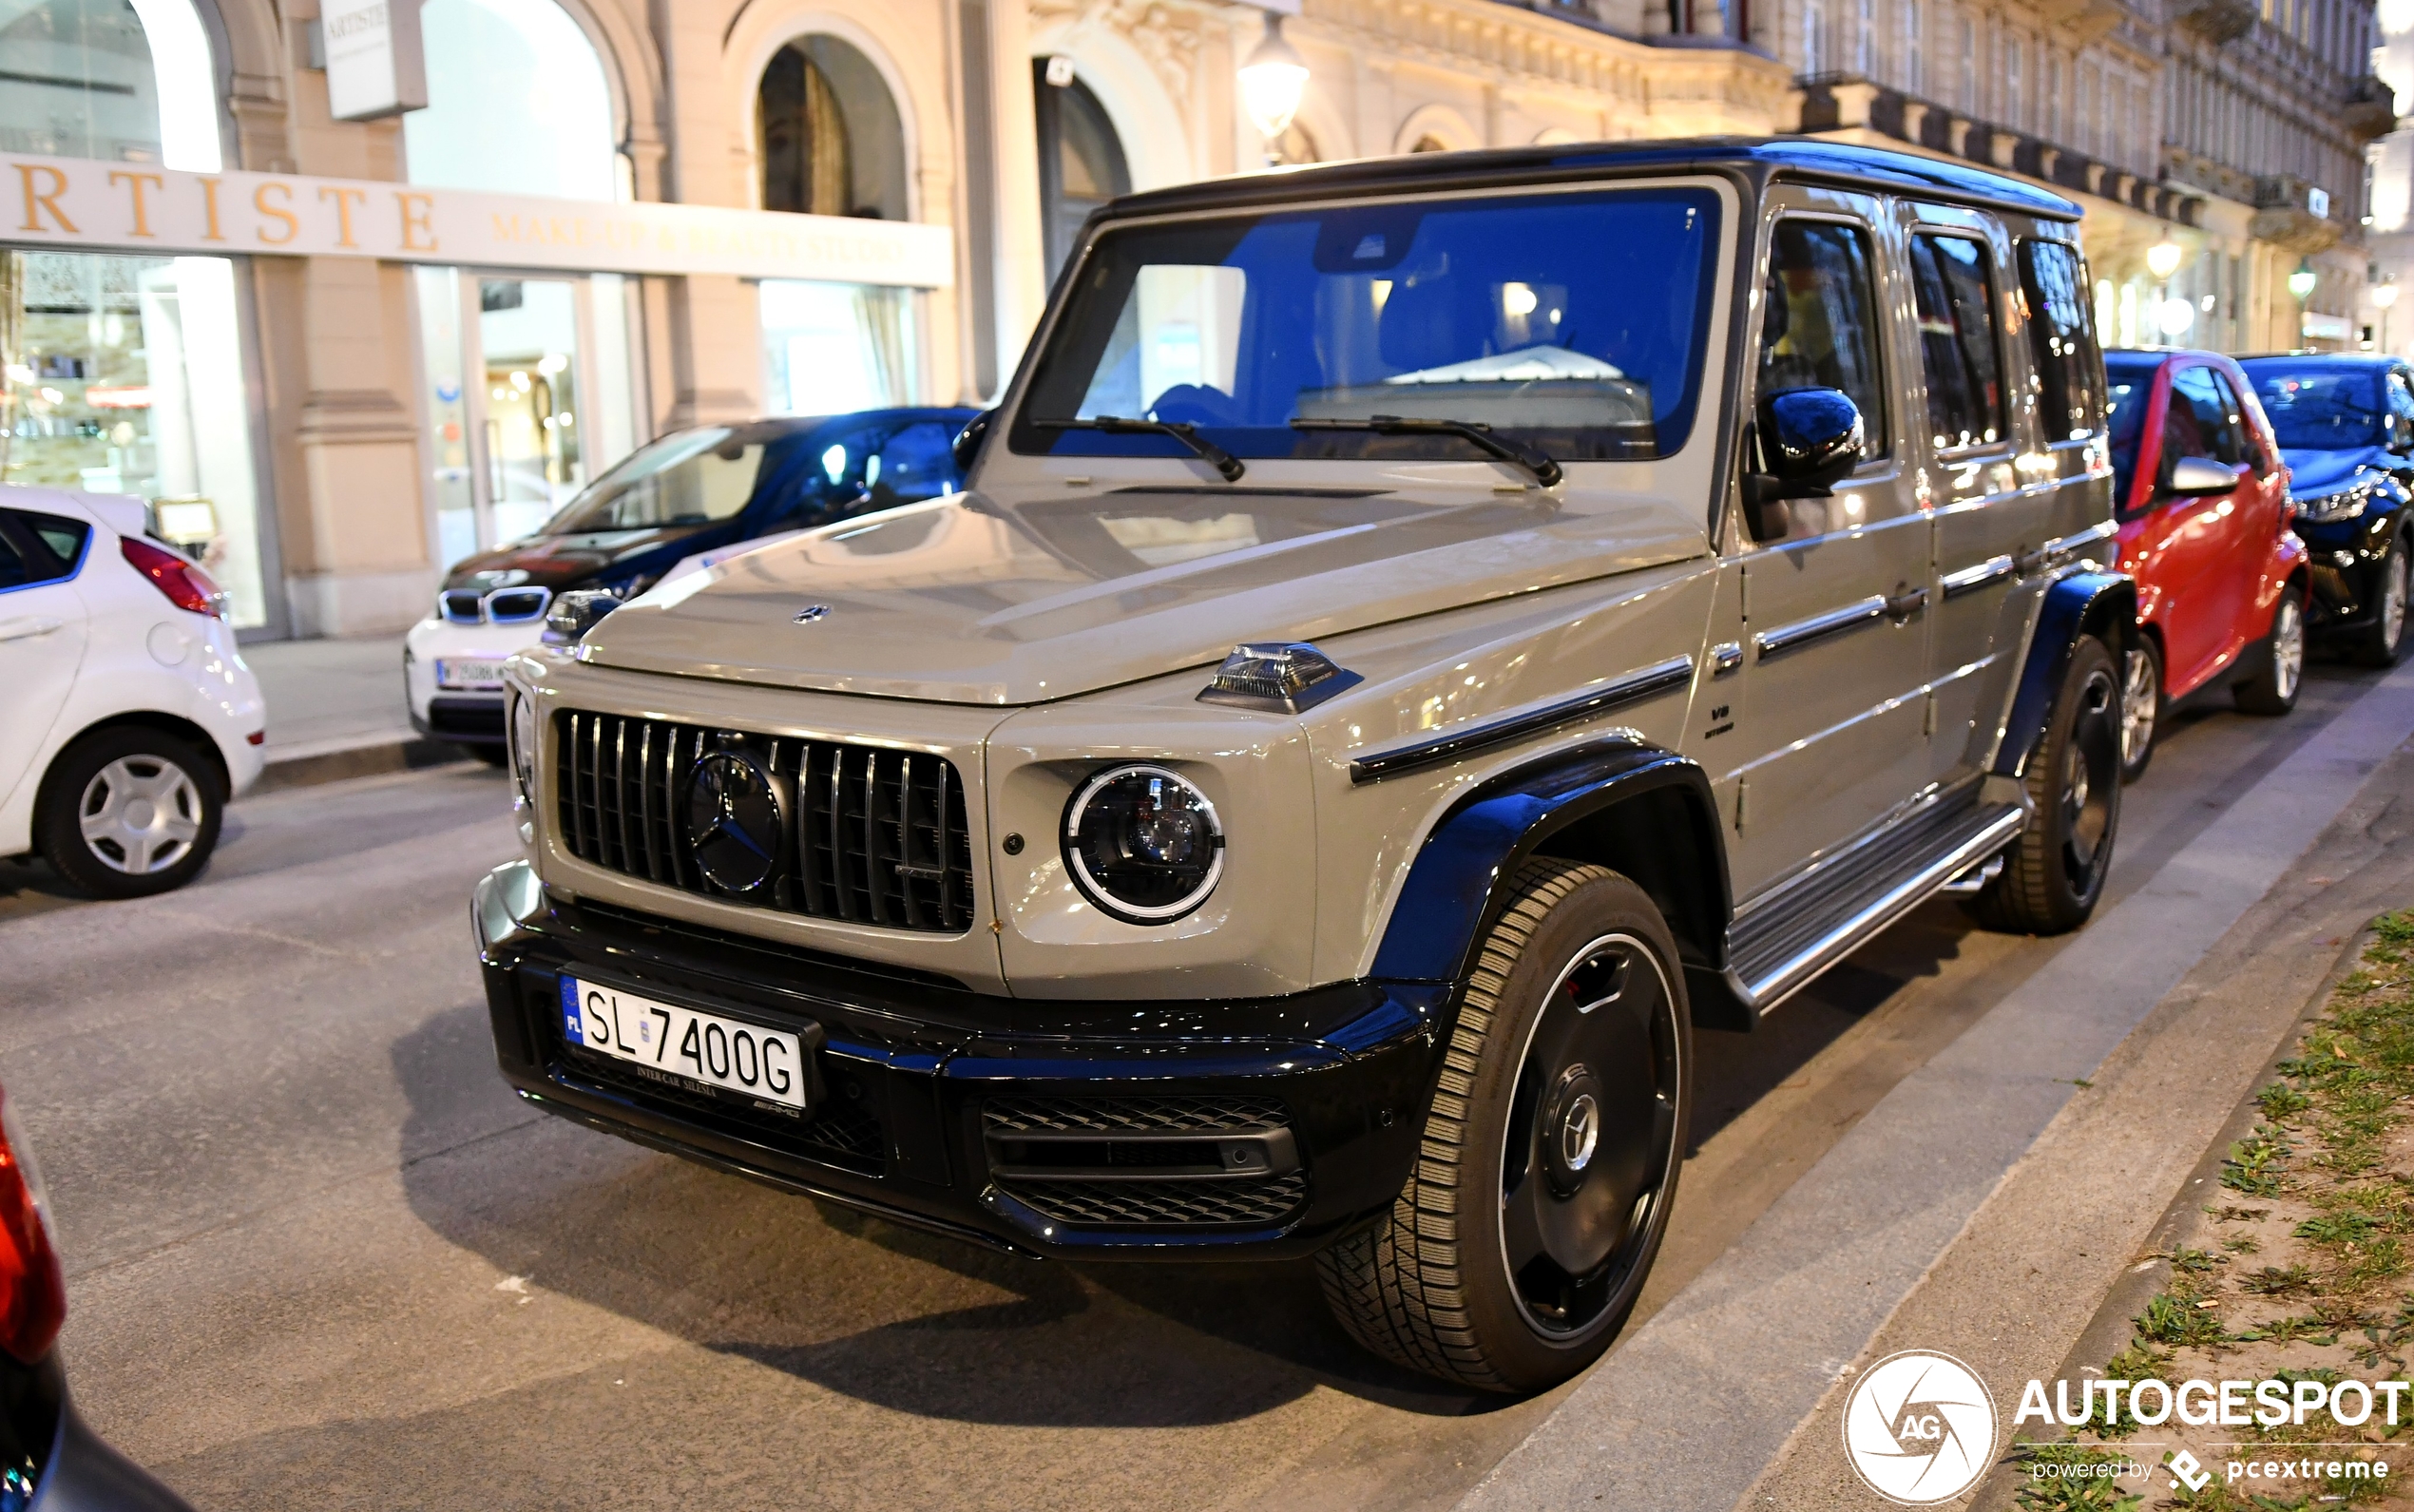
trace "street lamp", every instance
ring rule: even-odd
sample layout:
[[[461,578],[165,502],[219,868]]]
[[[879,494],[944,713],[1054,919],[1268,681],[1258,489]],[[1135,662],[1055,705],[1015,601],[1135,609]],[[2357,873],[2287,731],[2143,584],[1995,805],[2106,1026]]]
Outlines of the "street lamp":
[[[2301,258],[2300,267],[2289,275],[2287,280],[2288,290],[2301,304],[2309,299],[2315,289],[2318,281],[2318,275],[2311,269],[2309,258]]]
[[[2184,258],[2184,249],[2167,235],[2145,254],[2149,272],[2158,280],[2168,281],[2177,270]]]
[[[2370,291],[2371,301],[2382,314],[2380,352],[2386,354],[2391,350],[2388,335],[2388,322],[2389,313],[2399,294],[2393,278],[2376,284]]]
[[[2171,298],[2169,281],[2184,259],[2184,249],[2166,232],[2162,239],[2146,252],[2147,269],[2161,286],[2160,297],[2156,301],[2155,323],[2164,338],[2175,340],[2186,333],[2194,321],[2194,310],[2186,301]]]
[[[1303,58],[1281,35],[1282,13],[1270,11],[1266,14],[1263,38],[1237,73],[1245,111],[1271,147],[1289,129],[1298,110],[1310,74]]]

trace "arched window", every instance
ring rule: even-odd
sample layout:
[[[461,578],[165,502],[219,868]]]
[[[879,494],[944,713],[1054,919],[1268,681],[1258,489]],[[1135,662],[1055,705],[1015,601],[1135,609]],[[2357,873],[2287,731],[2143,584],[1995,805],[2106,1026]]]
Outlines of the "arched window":
[[[1119,138],[1102,105],[1083,83],[1070,77],[1062,86],[1048,82],[1048,60],[1034,60],[1035,101],[1046,258],[1050,278],[1071,253],[1083,220],[1099,205],[1132,189],[1126,162]]]
[[[0,72],[0,148],[31,154],[151,163],[211,173],[220,167],[220,136],[208,43],[189,0],[0,0],[0,57],[10,61]]]
[[[602,64],[586,33],[552,0],[426,0],[421,15],[430,101],[428,107],[405,114],[403,126],[410,181],[413,183],[606,201],[619,198],[612,105]]]
[[[783,46],[766,67],[757,91],[757,153],[765,210],[903,220],[909,219],[905,152],[900,117],[884,77],[861,51],[834,36],[813,34]]]

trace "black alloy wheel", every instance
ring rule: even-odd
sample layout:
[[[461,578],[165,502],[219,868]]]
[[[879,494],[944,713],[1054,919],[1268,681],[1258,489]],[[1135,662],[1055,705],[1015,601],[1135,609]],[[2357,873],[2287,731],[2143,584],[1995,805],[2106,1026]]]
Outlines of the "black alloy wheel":
[[[2355,648],[2355,660],[2364,665],[2384,668],[2395,666],[2403,654],[2409,596],[2414,590],[2414,565],[2403,535],[2393,541],[2374,578],[2375,611],[2372,623],[2364,630]]]
[[[1345,1237],[1318,1257],[1327,1302],[1358,1341],[1401,1365],[1483,1390],[1542,1390],[1583,1369],[1604,1350],[1634,1306],[1665,1232],[1683,1156],[1690,1103],[1691,1029],[1674,940],[1651,899],[1625,877],[1596,866],[1539,857],[1509,879],[1510,903],[1481,947],[1425,1120],[1416,1168],[1383,1223]]]
[[[1971,902],[1971,912],[1989,928],[2034,934],[2061,934],[2084,923],[2100,898],[2112,860],[2120,806],[2122,698],[2113,655],[2095,636],[2082,636],[2076,643],[2041,737],[2028,759],[2023,777],[2032,810],[2030,822],[2006,852],[2004,870]]]

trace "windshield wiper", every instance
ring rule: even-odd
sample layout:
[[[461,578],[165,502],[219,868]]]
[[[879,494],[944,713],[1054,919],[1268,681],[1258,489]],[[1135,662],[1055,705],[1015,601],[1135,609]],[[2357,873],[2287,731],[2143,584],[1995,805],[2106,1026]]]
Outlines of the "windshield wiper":
[[[1054,430],[1089,430],[1110,434],[1162,434],[1178,441],[1211,465],[1228,482],[1237,482],[1245,473],[1245,465],[1236,456],[1199,434],[1194,423],[1115,416],[1099,416],[1085,419],[1034,421],[1035,428]]]
[[[1542,488],[1554,487],[1563,479],[1562,469],[1553,458],[1537,449],[1507,441],[1494,434],[1488,424],[1449,419],[1377,415],[1360,419],[1327,419],[1293,418],[1289,423],[1293,430],[1363,431],[1386,435],[1435,434],[1459,437],[1496,457],[1525,469]]]

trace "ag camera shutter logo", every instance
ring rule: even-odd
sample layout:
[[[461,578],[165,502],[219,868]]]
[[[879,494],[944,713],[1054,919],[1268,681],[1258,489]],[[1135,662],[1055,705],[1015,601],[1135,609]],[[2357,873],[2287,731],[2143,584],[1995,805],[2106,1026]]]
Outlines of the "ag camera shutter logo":
[[[1925,1506],[1951,1500],[1972,1486],[1990,1463],[1998,1424],[1991,1396],[1973,1371],[1953,1357],[1930,1351],[1906,1350],[1873,1364],[1855,1384],[1846,1403],[1843,1430],[1848,1456],[1863,1482],[1883,1498],[1902,1505]]]

